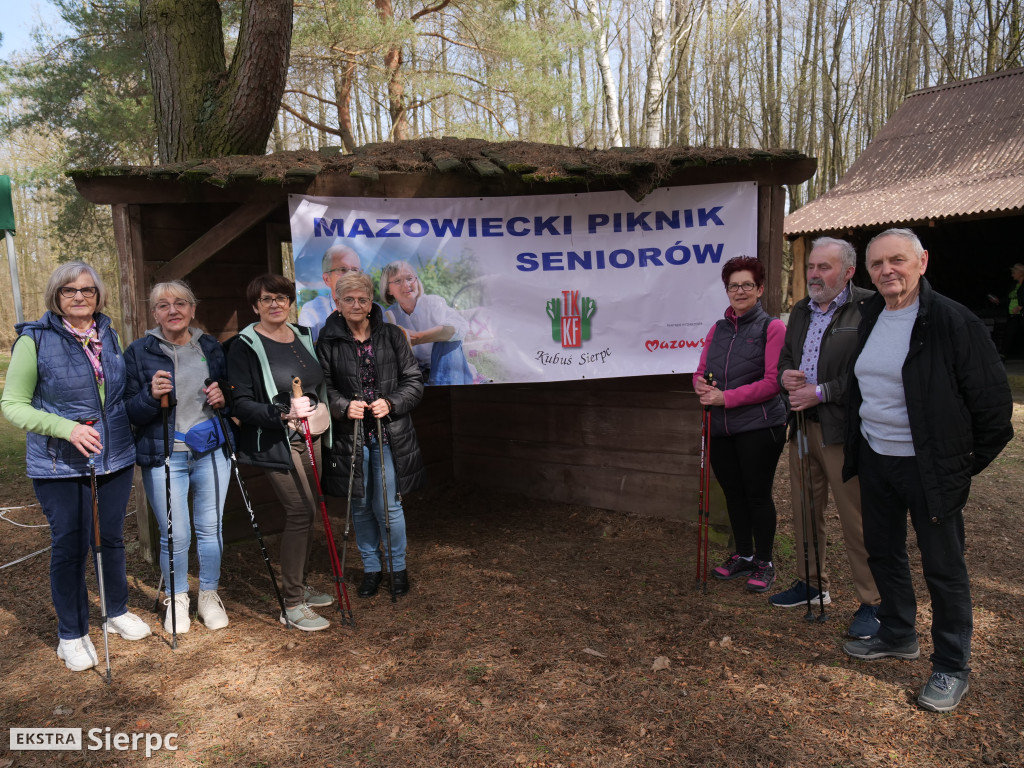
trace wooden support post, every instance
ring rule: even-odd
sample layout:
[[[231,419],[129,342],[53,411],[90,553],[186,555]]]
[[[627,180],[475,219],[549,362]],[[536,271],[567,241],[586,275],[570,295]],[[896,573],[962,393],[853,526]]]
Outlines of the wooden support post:
[[[148,324],[148,312],[144,302],[147,292],[142,271],[144,260],[141,212],[139,205],[115,204],[112,208],[112,218],[120,271],[119,296],[122,308],[122,343],[125,347],[141,335]],[[159,564],[159,532],[154,516],[149,514],[148,504],[143,488],[141,469],[137,466],[134,471],[135,501],[135,514],[141,552],[148,563]]]

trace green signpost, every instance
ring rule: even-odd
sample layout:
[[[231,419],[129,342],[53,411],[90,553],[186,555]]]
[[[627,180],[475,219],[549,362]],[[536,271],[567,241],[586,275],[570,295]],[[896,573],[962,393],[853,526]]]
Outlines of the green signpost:
[[[19,323],[24,321],[13,238],[16,228],[11,191],[11,181],[9,176],[0,174],[0,228],[3,232],[6,243],[12,283],[13,296],[17,320]]]

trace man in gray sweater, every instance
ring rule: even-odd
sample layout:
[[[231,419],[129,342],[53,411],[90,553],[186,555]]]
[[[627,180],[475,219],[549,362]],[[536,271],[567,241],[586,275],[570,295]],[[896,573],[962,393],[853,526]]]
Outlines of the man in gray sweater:
[[[933,291],[924,276],[929,256],[913,231],[891,228],[868,243],[866,263],[878,295],[862,303],[856,357],[849,395],[849,426],[845,448],[844,479],[860,475],[865,540],[870,566],[882,599],[877,616],[881,623],[876,637],[848,642],[843,649],[852,657],[869,661],[887,658],[916,659],[920,654],[915,623],[917,610],[906,545],[908,513],[916,535],[932,610],[932,673],[917,700],[921,707],[943,713],[955,709],[968,689],[973,620],[969,578],[964,557],[965,540],[964,513],[973,476],[983,470],[1012,438],[1012,398],[1005,371],[986,328],[969,309]]]

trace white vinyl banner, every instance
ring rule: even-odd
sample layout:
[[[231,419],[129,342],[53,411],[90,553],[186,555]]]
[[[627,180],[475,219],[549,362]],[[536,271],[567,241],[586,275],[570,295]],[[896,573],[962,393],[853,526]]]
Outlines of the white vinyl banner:
[[[416,356],[431,384],[533,382],[694,372],[705,335],[729,304],[719,275],[724,262],[737,255],[756,255],[757,189],[753,182],[657,189],[638,203],[623,192],[476,198],[334,198],[290,195],[290,215],[301,322],[318,330],[334,306],[329,287],[357,260],[362,271],[372,276],[385,318],[408,329]]]

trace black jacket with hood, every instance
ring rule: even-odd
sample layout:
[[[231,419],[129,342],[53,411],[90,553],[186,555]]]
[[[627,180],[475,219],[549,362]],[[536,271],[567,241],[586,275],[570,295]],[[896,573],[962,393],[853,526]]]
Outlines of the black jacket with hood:
[[[410,412],[421,401],[424,389],[419,368],[404,331],[396,325],[385,323],[379,306],[373,303],[370,315],[370,329],[380,396],[389,399],[394,410],[383,420],[395,465],[398,492],[404,494],[422,487],[425,482],[425,470]],[[353,449],[353,422],[346,416],[353,394],[362,392],[355,340],[341,314],[335,311],[327,320],[318,337],[317,351],[323,370],[328,402],[333,424],[329,459],[325,457],[322,483],[325,493],[335,496],[346,496]],[[364,496],[365,480],[362,476],[362,461],[356,461],[352,495],[358,499]]]

